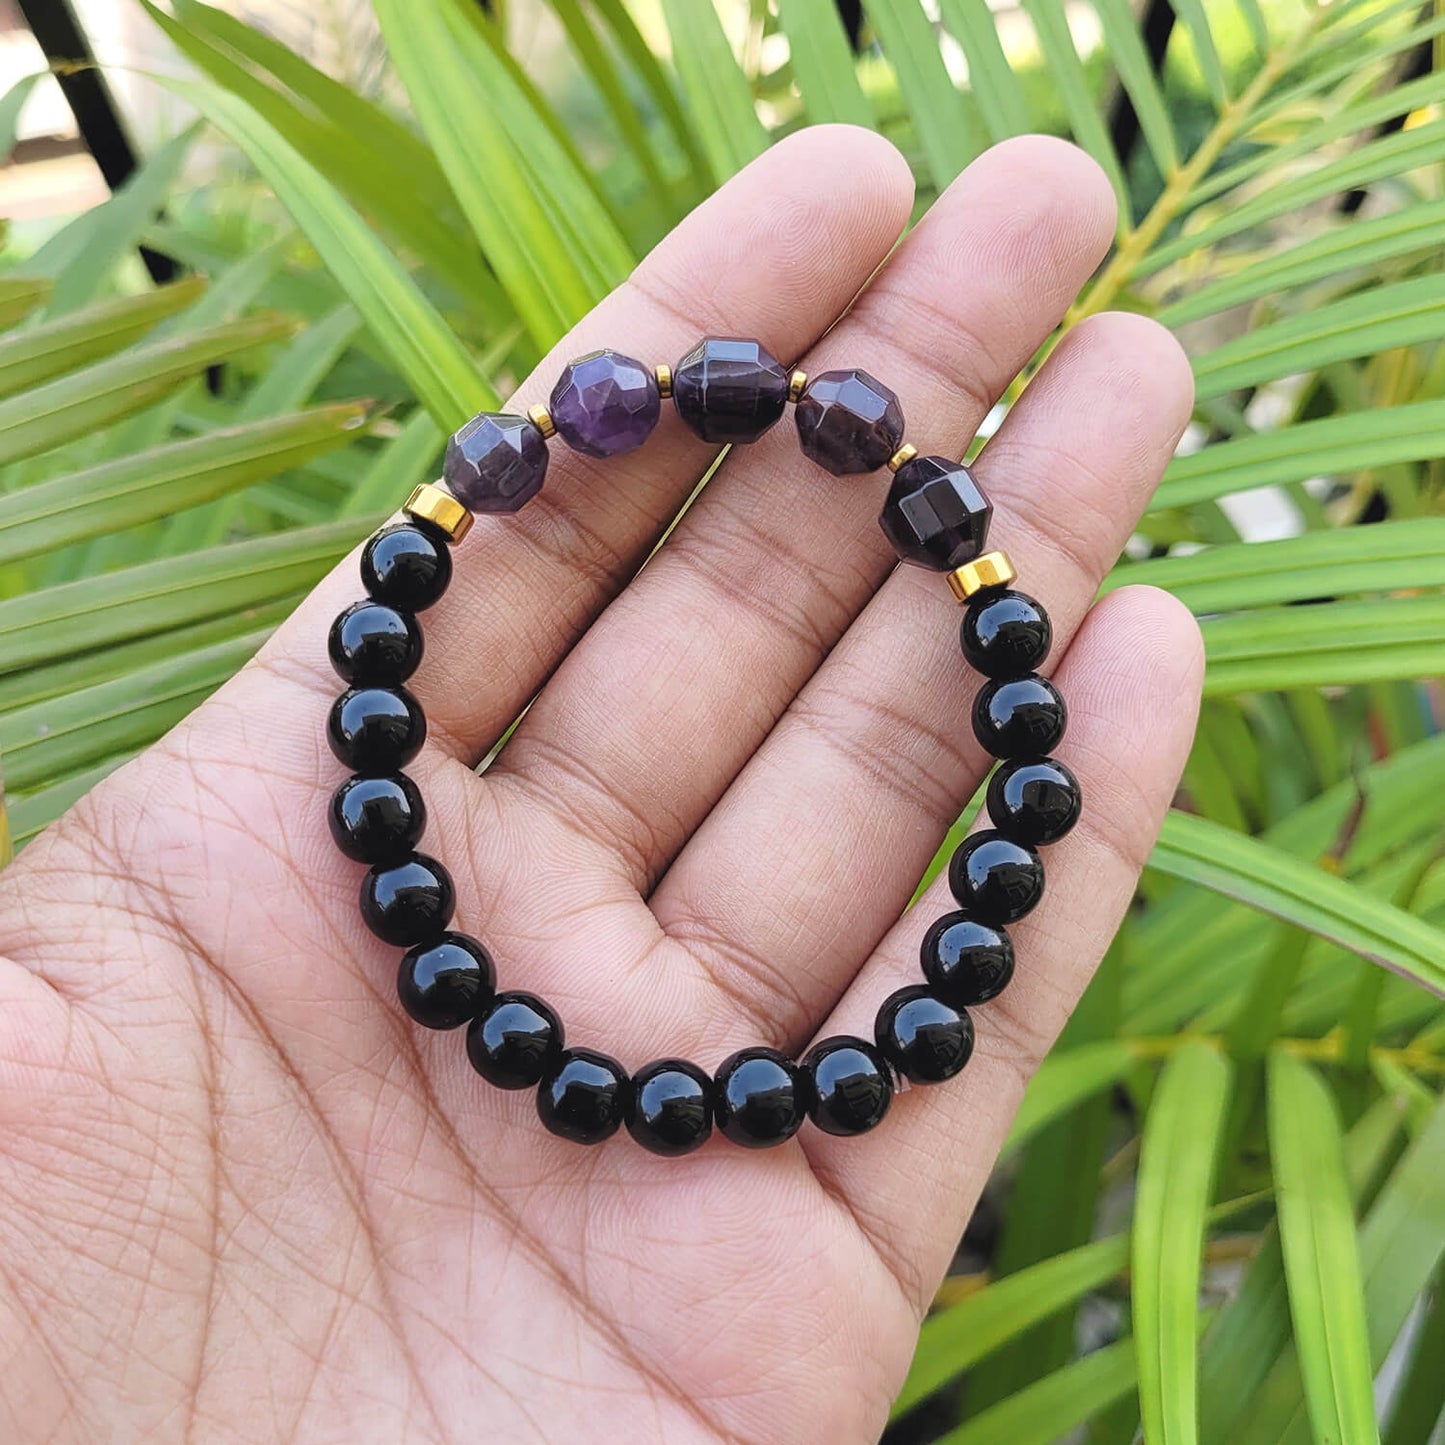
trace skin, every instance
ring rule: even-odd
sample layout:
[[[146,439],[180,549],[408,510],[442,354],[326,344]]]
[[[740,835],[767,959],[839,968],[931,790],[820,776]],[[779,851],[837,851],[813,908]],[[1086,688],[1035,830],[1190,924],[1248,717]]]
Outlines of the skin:
[[[975,1012],[979,1046],[964,1076],[899,1096],[882,1128],[847,1141],[811,1129],[767,1153],[715,1141],[685,1161],[657,1160],[621,1136],[592,1151],[547,1136],[528,1096],[487,1089],[467,1067],[460,1035],[431,1035],[402,1016],[392,993],[397,953],[366,933],[355,908],[360,869],[334,853],[323,809],[342,773],[322,739],[335,683],[323,652],[330,617],[359,594],[354,557],[341,564],[237,679],[35,841],[0,881],[0,1435],[18,1441],[874,1440],[906,1371],[919,1322],[974,1205],[1023,1091],[1117,927],[1179,776],[1196,719],[1203,654],[1193,619],[1166,594],[1130,587],[1088,606],[1153,489],[1191,411],[1190,371],[1174,340],[1145,318],[1095,316],[1066,338],[985,449],[976,469],[995,506],[992,535],[1054,618],[1053,669],[1071,709],[1062,756],[1082,779],[1086,813],[1073,835],[1047,852],[1048,898],[1014,930],[1020,968],[1007,994]],[[425,617],[428,654],[413,684],[432,726],[414,771],[431,809],[426,845],[457,878],[459,926],[488,941],[505,985],[540,991],[564,1016],[570,1041],[613,1051],[629,1068],[675,1053],[713,1069],[734,1047],[864,1033],[885,994],[916,978],[919,937],[950,901],[942,884],[904,913],[917,878],[986,768],[967,721],[977,680],[957,654],[958,607],[936,576],[893,562],[875,523],[880,479],[836,479],[799,458],[790,422],[730,457],[651,564],[633,575],[706,466],[711,451],[666,417],[646,450],[597,464],[554,444],[546,490],[517,517],[477,521],[448,596]],[[566,357],[605,344],[648,360],[677,357],[701,334],[751,335],[811,372],[860,363],[897,388],[919,449],[957,455],[1106,252],[1115,217],[1107,181],[1081,152],[1043,137],[998,146],[961,175],[847,309],[900,236],[913,200],[908,166],[872,133],[819,127],[777,145],[689,218],[526,380],[509,410],[543,400]],[[514,739],[483,777],[472,768],[540,688]]]

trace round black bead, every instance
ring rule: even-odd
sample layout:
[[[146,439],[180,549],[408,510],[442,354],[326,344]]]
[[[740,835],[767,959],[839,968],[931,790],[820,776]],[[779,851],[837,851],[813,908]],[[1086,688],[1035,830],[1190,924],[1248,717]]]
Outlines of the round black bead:
[[[1063,698],[1050,681],[1030,673],[1022,678],[989,681],[975,698],[972,716],[974,732],[980,744],[996,758],[1041,757],[1052,751],[1064,737],[1068,714]]]
[[[633,1076],[626,1117],[627,1128],[634,1140],[653,1153],[671,1157],[682,1156],[702,1146],[712,1131],[712,1083],[705,1072],[689,1061],[669,1058],[651,1062]]]
[[[991,829],[967,837],[953,854],[948,873],[951,890],[964,911],[987,923],[1006,924],[1022,918],[1036,906],[1042,896],[1044,885],[1044,870],[1038,854],[1031,847],[1008,839]]]
[[[714,1116],[719,1131],[734,1143],[754,1149],[783,1143],[797,1132],[805,1117],[810,1094],[807,1075],[787,1056],[767,1047],[752,1047],[733,1054],[717,1070],[714,1086]]]
[[[1002,928],[982,922],[965,912],[949,912],[937,919],[925,934],[920,951],[923,972],[932,990],[938,997],[959,1008],[988,1001],[1001,993],[1013,977],[1015,961],[1011,939]]]
[[[392,861],[409,853],[421,837],[427,817],[423,797],[413,781],[404,774],[369,777],[354,774],[333,793],[328,811],[328,823],[337,848],[350,859],[370,864]]]
[[[335,618],[328,639],[328,652],[334,669],[343,681],[354,686],[393,686],[405,681],[417,669],[423,654],[423,635],[413,617],[384,604],[369,600],[352,604]]]
[[[545,1127],[555,1135],[582,1144],[597,1144],[612,1136],[622,1124],[630,1090],[627,1074],[617,1061],[601,1053],[585,1049],[567,1049],[558,1054],[540,1082],[536,1098],[537,1113]]]
[[[489,953],[479,942],[461,933],[446,932],[434,943],[415,946],[404,955],[399,966],[397,985],[400,1002],[413,1020],[429,1029],[452,1029],[470,1021],[489,1005],[495,988],[495,969]]]
[[[1079,818],[1082,799],[1077,780],[1069,769],[1053,758],[1015,760],[1002,764],[994,773],[987,790],[986,803],[989,816],[997,829],[1010,838],[1036,846],[1057,841],[1071,830]]]
[[[873,1045],[853,1036],[840,1036],[821,1041],[810,1050],[801,1063],[812,1081],[809,1115],[816,1126],[832,1135],[862,1134],[878,1125],[887,1113],[893,1094],[892,1078],[884,1058]]]
[[[537,1085],[563,1049],[564,1029],[556,1013],[541,999],[524,991],[497,994],[489,1008],[473,1020],[468,1029],[466,1047],[470,1063],[481,1076],[496,1087],[513,1091]]]
[[[967,1063],[974,1047],[974,1028],[968,1013],[943,1001],[922,986],[912,986],[894,992],[880,1008],[875,1025],[875,1036],[880,1052],[899,1073],[916,1083],[942,1082],[959,1073]]]
[[[403,612],[416,613],[432,605],[444,594],[452,577],[452,561],[448,544],[439,534],[416,524],[395,524],[381,529],[368,540],[361,554],[360,567],[362,582],[370,598]]]
[[[967,661],[981,673],[990,678],[1018,677],[1036,670],[1046,658],[1051,644],[1052,632],[1049,617],[1040,603],[1025,593],[1009,590],[980,593],[964,612],[960,635],[961,647]]]
[[[374,866],[363,879],[360,898],[362,916],[369,929],[385,942],[404,947],[434,941],[445,929],[453,913],[455,898],[452,880],[443,865],[426,855],[414,854],[399,862]]]
[[[334,702],[327,720],[326,738],[334,755],[355,772],[374,775],[396,773],[419,752],[426,738],[426,719],[418,702],[403,688],[362,687],[345,692]]]

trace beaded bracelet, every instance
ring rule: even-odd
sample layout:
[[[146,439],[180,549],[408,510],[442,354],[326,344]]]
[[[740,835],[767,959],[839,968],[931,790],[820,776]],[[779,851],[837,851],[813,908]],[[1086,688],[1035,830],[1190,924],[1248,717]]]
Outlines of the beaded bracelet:
[[[740,1146],[765,1148],[791,1138],[806,1116],[831,1135],[862,1134],[882,1121],[899,1078],[918,1084],[942,1081],[964,1069],[975,1043],[968,1008],[998,996],[1013,975],[1014,953],[1007,926],[1039,903],[1045,879],[1037,847],[1065,836],[1079,817],[1081,797],[1075,776],[1049,755],[1065,733],[1066,707],[1054,685],[1036,673],[1050,648],[1051,624],[1041,604],[1008,586],[1016,574],[1003,552],[982,553],[991,509],[967,466],[903,444],[904,418],[897,396],[862,369],[790,374],[756,341],[708,337],[670,369],[602,349],[568,364],[545,406],[525,415],[481,414],[450,438],[442,483],[418,486],[403,507],[406,522],[385,526],[364,544],[360,575],[368,598],[343,610],[329,633],[329,658],[348,688],[330,709],[327,733],[331,750],[354,773],[331,798],[328,822],[344,855],[369,866],[359,896],[364,922],[383,941],[406,948],[397,976],[400,1002],[415,1022],[437,1030],[467,1025],[466,1052],[475,1071],[501,1089],[535,1088],[538,1115],[551,1133],[581,1143],[601,1143],[624,1124],[639,1143],[658,1155],[687,1155],[717,1130]],[[686,1059],[660,1058],[630,1076],[616,1060],[594,1050],[565,1046],[563,1023],[545,1001],[527,992],[497,992],[493,961],[482,943],[450,928],[454,886],[443,864],[415,850],[426,822],[422,796],[402,769],[422,748],[425,714],[404,684],[422,660],[423,640],[415,615],[442,597],[453,571],[448,546],[461,541],[477,513],[515,512],[542,487],[552,435],[590,456],[607,458],[643,444],[669,395],[681,420],[706,442],[755,442],[793,404],[802,452],[835,475],[892,470],[880,524],[902,560],[945,573],[964,610],[960,642],[965,658],[988,679],[973,706],[972,725],[980,744],[1003,762],[990,779],[985,804],[994,828],[968,836],[952,855],[947,877],[959,907],[931,925],[920,948],[924,983],[893,992],[877,1013],[874,1042],[844,1035],[819,1042],[798,1062],[767,1046],[736,1051],[711,1075]]]

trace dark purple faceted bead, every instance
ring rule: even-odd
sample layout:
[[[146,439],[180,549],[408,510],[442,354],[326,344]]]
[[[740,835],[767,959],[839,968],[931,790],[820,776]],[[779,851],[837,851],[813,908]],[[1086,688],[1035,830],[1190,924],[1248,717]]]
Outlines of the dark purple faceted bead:
[[[796,407],[796,420],[801,448],[806,456],[835,475],[871,472],[884,465],[900,446],[904,429],[903,411],[895,393],[860,368],[825,372],[810,380]]]
[[[672,383],[674,403],[681,419],[705,442],[720,443],[752,443],[780,419],[786,407],[789,379],[783,367],[758,341],[732,338],[705,338],[676,364]]]
[[[964,913],[989,924],[1009,924],[1030,913],[1043,896],[1044,872],[1038,853],[1030,846],[1013,841],[990,829],[970,835],[956,848],[947,873],[951,890]]]
[[[504,513],[517,511],[541,489],[547,468],[548,454],[545,438],[530,419],[518,415],[482,413],[463,426],[448,442],[443,467],[443,479],[454,496],[473,512]]]
[[[609,350],[588,353],[567,364],[550,397],[550,412],[558,433],[571,448],[600,459],[634,449],[646,442],[660,417],[660,394],[654,374],[639,361]]]
[[[915,457],[897,470],[880,515],[880,526],[897,553],[906,562],[940,571],[950,571],[975,558],[983,549],[992,509],[967,466],[940,456]]]

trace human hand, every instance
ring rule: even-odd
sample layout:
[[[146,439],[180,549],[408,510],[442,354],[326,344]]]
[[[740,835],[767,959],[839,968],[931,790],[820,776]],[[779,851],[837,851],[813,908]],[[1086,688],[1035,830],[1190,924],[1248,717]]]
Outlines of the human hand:
[[[1191,374],[1173,339],[1140,316],[1102,315],[1073,330],[1015,406],[975,469],[995,506],[992,535],[1054,618],[1052,667],[1071,708],[1062,755],[1083,783],[1083,821],[1046,855],[1048,896],[1013,932],[1020,966],[1009,991],[976,1011],[977,1050],[958,1080],[904,1093],[876,1132],[842,1140],[810,1128],[766,1153],[715,1141],[686,1160],[657,1159],[622,1137],[590,1151],[545,1134],[528,1095],[491,1090],[468,1068],[460,1037],[418,1030],[394,1002],[396,953],[365,931],[356,908],[360,869],[334,852],[324,810],[343,773],[322,738],[336,683],[324,654],[329,619],[359,594],[354,557],[339,566],[237,679],[33,842],[0,883],[0,1438],[18,1441],[873,1440],[907,1368],[918,1324],[987,1176],[1023,1090],[1117,927],[1181,770],[1197,713],[1202,650],[1192,618],[1163,593],[1125,588],[1088,610],[1189,419]],[[712,456],[673,418],[642,451],[608,465],[555,446],[545,491],[516,517],[482,519],[458,552],[452,590],[424,619],[429,651],[411,686],[427,709],[431,737],[412,768],[431,809],[426,845],[456,878],[459,926],[488,943],[504,986],[541,992],[565,1018],[569,1041],[604,1048],[630,1066],[678,1053],[709,1068],[747,1042],[801,1051],[815,1035],[870,1031],[877,1003],[916,974],[920,935],[951,904],[942,882],[900,919],[921,872],[987,767],[967,721],[976,681],[957,652],[958,608],[937,576],[895,562],[876,525],[880,480],[835,478],[800,457],[789,421],[727,459],[654,561],[632,577]],[[1113,196],[1093,163],[1063,143],[1028,137],[988,152],[946,192],[836,329],[822,335],[888,252],[909,215],[912,187],[903,159],[872,133],[822,127],[781,142],[697,211],[520,388],[514,410],[543,399],[565,359],[597,345],[670,360],[703,334],[750,335],[809,370],[861,364],[899,391],[915,445],[957,456],[1102,257],[1113,233]],[[520,727],[484,777],[473,767],[540,688]]]

